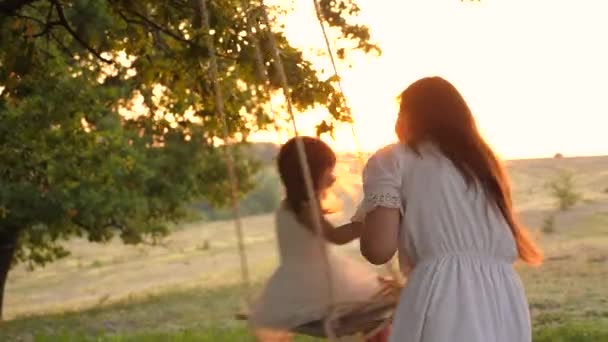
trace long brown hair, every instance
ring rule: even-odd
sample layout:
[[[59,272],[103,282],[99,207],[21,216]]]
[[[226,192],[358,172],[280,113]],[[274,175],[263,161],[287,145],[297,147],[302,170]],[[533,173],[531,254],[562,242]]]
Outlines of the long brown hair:
[[[315,191],[320,191],[322,173],[336,165],[336,156],[333,150],[324,142],[320,139],[306,136],[302,136],[289,139],[280,149],[278,156],[278,166],[280,177],[285,189],[286,195],[286,200],[289,206],[293,211],[298,212],[303,204],[309,200],[301,165],[297,150],[296,139],[302,140]]]
[[[511,191],[507,174],[495,154],[480,134],[470,109],[462,96],[452,84],[439,77],[421,78],[402,91],[399,118],[395,128],[400,140],[416,151],[421,143],[427,141],[433,142],[461,173],[468,185],[480,185],[490,199],[495,202],[509,226],[515,238],[520,259],[529,264],[537,265],[542,263],[542,253],[530,236],[529,232],[518,222],[513,211]]]

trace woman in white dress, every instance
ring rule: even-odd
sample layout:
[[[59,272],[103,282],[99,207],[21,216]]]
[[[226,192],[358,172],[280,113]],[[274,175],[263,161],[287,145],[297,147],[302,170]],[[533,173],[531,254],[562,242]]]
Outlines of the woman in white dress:
[[[517,221],[513,212],[507,176],[497,158],[478,131],[473,117],[465,101],[453,85],[439,77],[420,79],[403,91],[396,128],[400,143],[380,149],[369,160],[363,174],[364,198],[361,209],[364,219],[360,251],[372,263],[381,264],[387,261],[398,251],[403,271],[408,274],[408,281],[402,293],[394,320],[390,342],[531,342],[531,327],[527,302],[522,284],[512,265],[518,259],[535,266],[542,262],[542,255],[525,229]]]
[[[315,233],[312,215],[296,148],[296,139],[302,139],[311,173],[318,203],[335,181],[333,173],[336,161],[336,156],[329,146],[319,139],[308,137],[300,137],[291,140],[281,147],[278,158],[279,173],[286,192],[286,198],[276,215],[276,229],[280,258],[280,265],[271,277],[262,293],[253,306],[250,318],[250,322],[257,331],[258,339],[275,341],[289,339],[289,335],[284,332],[306,323],[327,318],[330,304],[336,305],[368,302],[384,288],[376,274],[365,264],[357,262],[330,249],[327,243],[344,244],[359,238],[361,225],[349,224],[335,228],[322,216],[321,220],[325,237],[321,242]],[[385,341],[387,333],[383,332],[373,338],[372,341]],[[319,242],[324,243],[328,249],[326,255]],[[330,282],[332,286],[332,298],[329,297],[329,286]],[[325,254],[329,263],[329,282]]]

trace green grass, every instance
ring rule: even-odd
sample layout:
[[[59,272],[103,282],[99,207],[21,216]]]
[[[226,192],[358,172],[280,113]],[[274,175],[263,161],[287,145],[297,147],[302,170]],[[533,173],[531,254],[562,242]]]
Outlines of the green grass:
[[[168,333],[143,333],[127,335],[110,335],[90,336],[85,334],[39,335],[33,338],[34,341],[55,342],[71,342],[73,341],[94,342],[190,342],[241,341],[245,342],[249,341],[254,342],[253,338],[245,328],[212,328],[200,331],[191,330]],[[533,338],[533,342],[603,342],[608,341],[608,329],[588,324],[582,324],[572,323],[553,328],[546,328],[535,330]],[[299,342],[314,341],[319,340],[301,336],[297,336],[294,340]]]
[[[232,318],[242,307],[242,290],[232,279],[223,285],[212,285],[203,284],[199,287],[168,292],[131,299],[86,310],[18,318],[9,322],[0,323],[0,341],[221,341],[254,341],[245,324]],[[585,341],[592,342],[608,341],[608,288],[604,285],[608,276],[608,253],[607,214],[602,212],[589,214],[574,228],[567,230],[563,228],[550,235],[544,235],[541,242],[547,257],[545,264],[537,269],[518,264],[517,268],[525,285],[534,327],[534,341],[569,342]],[[295,341],[314,341],[299,336]]]
[[[228,341],[254,341],[245,328],[235,328],[229,329],[211,328],[205,330],[197,331],[191,330],[175,332],[153,333],[141,333],[125,335],[121,334],[115,335],[106,335],[92,336],[83,333],[71,334],[45,335],[38,335],[33,338],[34,341],[55,342],[70,342],[74,341],[93,342],[164,342],[172,341],[177,342],[203,341],[201,342]]]
[[[0,324],[0,341],[109,341],[254,341],[245,324],[232,318],[241,306],[240,288],[234,285],[213,289],[193,289],[147,297],[79,312],[68,312],[61,314],[27,317]],[[583,341],[594,342],[608,341],[608,312],[606,303],[598,303],[595,313],[590,311],[589,303],[600,298],[586,298],[584,302],[577,300],[569,304],[575,305],[578,301],[579,307],[561,307],[559,296],[550,291],[547,295],[538,287],[532,287],[529,292],[534,320],[534,341],[569,342]],[[315,340],[299,336],[295,341],[313,341]],[[555,282],[555,278],[548,280]]]
[[[585,323],[572,323],[562,324],[558,326],[550,327],[544,327],[535,330],[533,341],[536,342],[604,342],[608,341],[608,326],[599,323],[595,324],[587,322]]]
[[[245,328],[233,328],[231,329],[208,329],[204,331],[183,331],[171,333],[147,333],[127,335],[112,335],[90,336],[82,334],[48,335],[41,335],[33,337],[33,341],[48,342],[123,342],[209,342],[224,341],[255,342],[255,340]],[[303,336],[295,336],[294,342],[312,342],[321,340]]]
[[[235,327],[227,328],[211,327],[198,330],[186,330],[171,332],[153,332],[113,334],[102,334],[98,335],[87,333],[74,333],[40,334],[32,335],[31,340],[49,342],[70,342],[74,341],[93,342],[177,342],[233,341],[255,342],[249,331],[244,327]],[[534,330],[533,342],[608,342],[608,327],[586,323],[567,323],[554,327],[545,327]],[[321,340],[304,336],[296,336],[295,342],[312,342]]]
[[[116,243],[100,246],[74,241],[69,246],[74,252],[74,256],[32,273],[21,270],[13,271],[8,299],[12,301],[13,317],[28,312],[38,314],[0,323],[0,341],[254,341],[247,326],[233,317],[242,307],[242,291],[236,283],[239,274],[231,223],[216,222],[204,225],[192,223],[172,234],[163,246],[128,248]],[[555,232],[541,235],[541,245],[547,257],[545,264],[539,268],[516,266],[526,288],[533,324],[535,342],[608,342],[608,205],[608,196],[602,192],[608,185],[608,173],[604,172],[608,159],[604,158],[599,165],[585,165],[592,162],[586,159],[561,160],[577,167],[577,178],[586,200],[572,210],[558,215],[555,222]],[[553,160],[520,161],[512,165],[518,206],[528,213],[525,224],[540,228],[546,210],[554,204],[545,185],[545,176],[557,170]],[[252,276],[257,284],[269,275],[276,262],[271,216],[246,218],[248,252]],[[98,298],[112,296],[110,301],[94,301],[103,305],[81,311],[77,300],[87,294],[83,289],[88,289]],[[66,303],[60,309],[72,310],[49,315],[45,308],[58,310],[49,304]],[[119,288],[132,286],[132,292],[140,295],[124,299]],[[138,293],[141,287],[156,294]],[[295,341],[315,341],[299,336]],[[161,284],[167,286],[156,291]],[[183,282],[189,286],[179,287]]]
[[[536,327],[550,327],[571,322],[591,322],[600,326],[608,327],[608,288],[605,283],[608,278],[608,221],[605,213],[595,213],[584,219],[582,224],[569,230],[563,230],[543,237],[542,242],[546,255],[546,262],[539,268],[528,267],[521,265],[517,267],[525,286],[530,306],[531,314]]]
[[[69,312],[58,314],[27,317],[0,323],[0,341],[100,341],[109,342],[130,341],[255,341],[245,323],[234,319],[234,315],[242,308],[241,289],[235,285],[213,289],[201,288],[150,296],[78,312]],[[298,336],[294,341],[316,341],[314,339]]]
[[[123,334],[132,333],[159,333],[194,329],[199,331],[212,328],[236,327],[242,324],[233,320],[234,314],[238,312],[241,306],[240,289],[235,286],[226,286],[221,288],[211,289],[198,289],[154,295],[78,312],[69,312],[58,314],[28,317],[6,322],[0,325],[0,340],[11,339],[18,339],[25,334],[45,334],[49,336],[66,332],[73,334],[89,335],[101,335],[109,333]]]

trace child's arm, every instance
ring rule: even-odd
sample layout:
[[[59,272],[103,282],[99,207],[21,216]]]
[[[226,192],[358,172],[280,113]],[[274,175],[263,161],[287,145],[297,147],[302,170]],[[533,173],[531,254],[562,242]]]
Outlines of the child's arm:
[[[332,243],[340,245],[348,243],[360,237],[363,226],[363,224],[359,222],[352,222],[337,227],[335,228],[331,227],[326,229],[325,232],[326,239]],[[332,225],[328,223],[330,226]]]
[[[351,218],[351,222],[338,227],[327,233],[332,234],[332,239],[329,238],[327,239],[336,244],[345,244],[353,240],[361,237],[361,234],[364,227],[364,223],[365,215],[361,205],[357,209],[355,215]]]
[[[358,222],[352,222],[341,226],[335,227],[321,215],[320,220],[324,237],[329,242],[340,245],[348,243],[360,237],[363,224]],[[312,218],[312,210],[308,207],[303,207],[297,215],[299,219],[306,227],[314,233],[316,233],[315,224]]]

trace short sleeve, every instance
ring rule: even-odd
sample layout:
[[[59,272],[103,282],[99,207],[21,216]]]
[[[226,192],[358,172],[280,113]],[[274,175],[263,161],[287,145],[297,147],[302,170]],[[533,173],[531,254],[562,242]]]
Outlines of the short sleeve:
[[[364,197],[362,205],[362,210],[367,213],[377,207],[382,207],[400,209],[403,215],[403,203],[401,194],[401,190],[403,175],[402,167],[396,149],[401,146],[391,145],[380,150],[373,154],[366,164],[363,173],[363,187]]]

